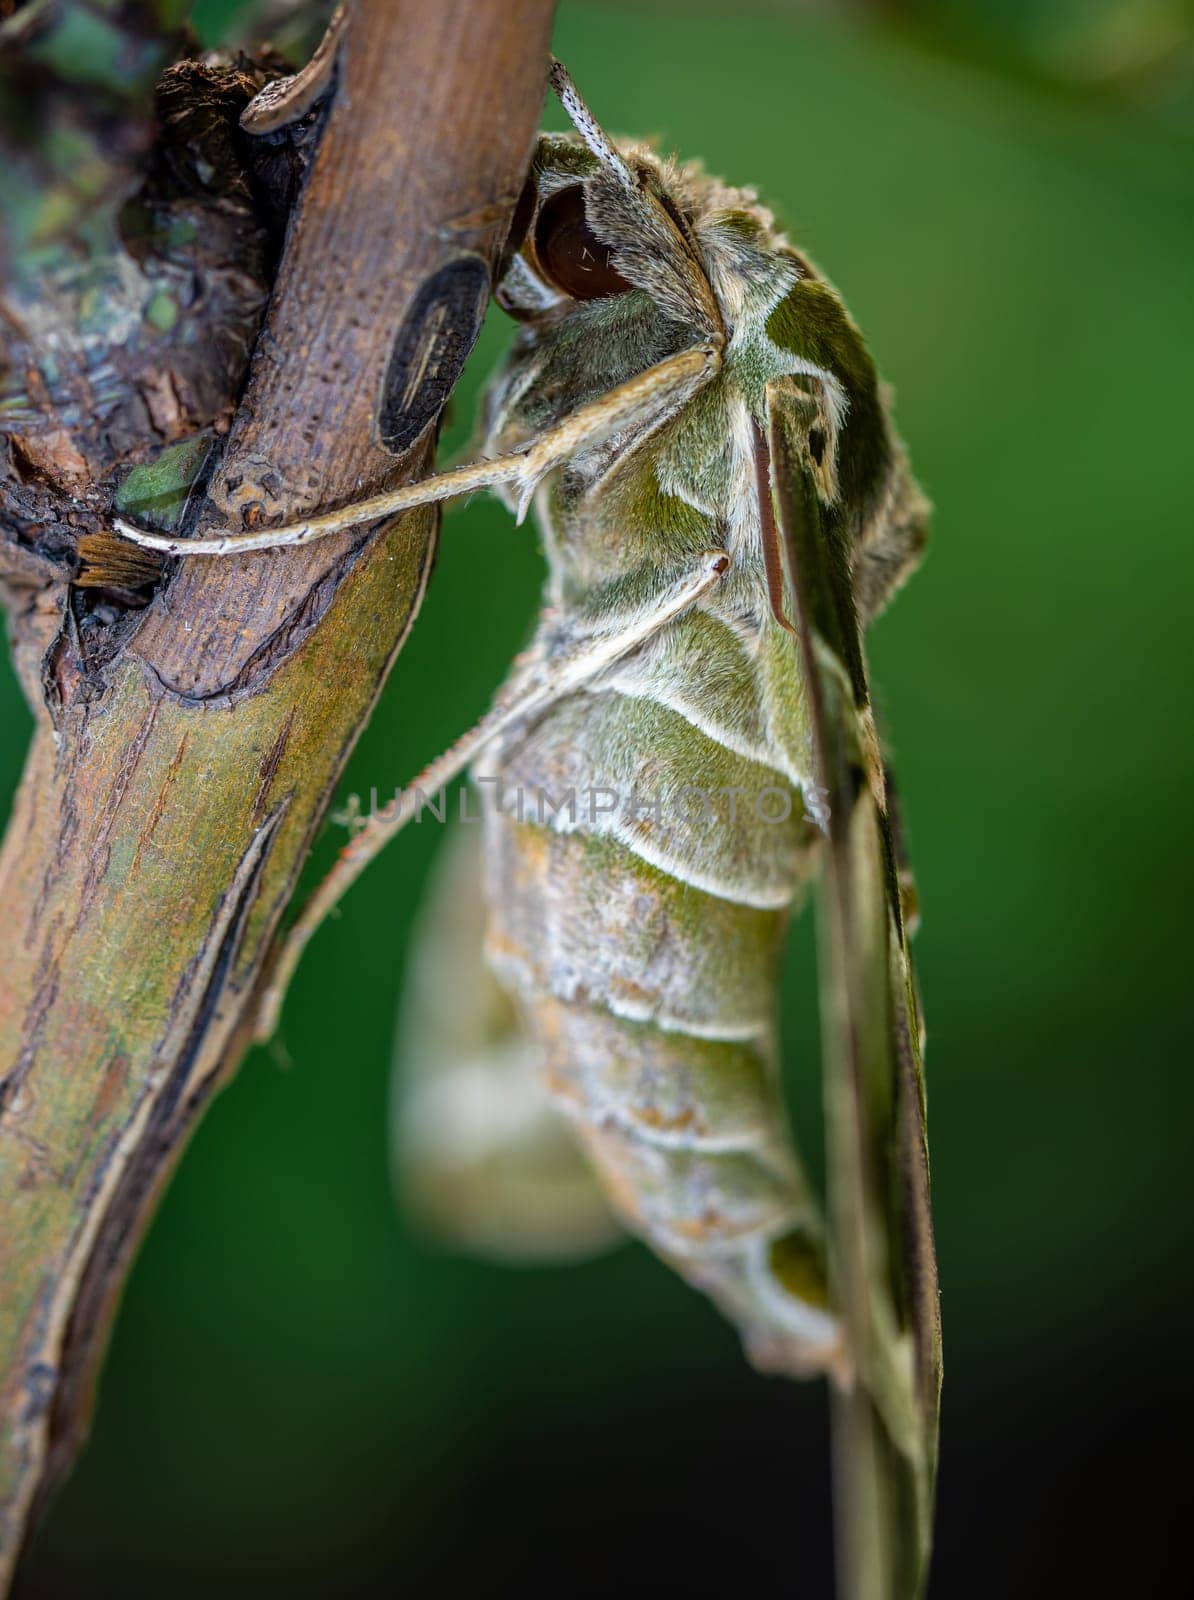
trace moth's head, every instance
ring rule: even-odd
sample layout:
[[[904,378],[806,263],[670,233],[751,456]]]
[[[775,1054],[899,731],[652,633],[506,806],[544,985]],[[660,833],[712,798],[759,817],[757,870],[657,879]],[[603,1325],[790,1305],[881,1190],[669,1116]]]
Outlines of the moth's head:
[[[723,343],[726,331],[690,225],[668,183],[665,166],[644,146],[614,143],[598,125],[557,63],[552,80],[578,132],[540,135],[526,184],[516,209],[496,293],[499,304],[521,321],[554,320],[580,305],[638,293],[648,296],[659,314],[691,330],[694,338]]]

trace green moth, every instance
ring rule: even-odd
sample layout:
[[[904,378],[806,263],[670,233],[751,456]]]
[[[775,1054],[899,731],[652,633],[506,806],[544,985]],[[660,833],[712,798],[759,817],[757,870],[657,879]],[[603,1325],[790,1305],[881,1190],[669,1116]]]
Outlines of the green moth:
[[[539,624],[487,715],[387,810],[366,820],[290,934],[262,1025],[267,1033],[303,945],[351,880],[427,798],[469,766],[485,801],[479,853],[454,865],[436,939],[485,952],[488,966],[424,988],[423,1038],[433,1039],[402,1139],[420,1150],[460,1231],[491,1247],[496,1223],[558,1212],[559,1236],[595,1243],[607,1225],[571,1169],[535,1187],[533,1165],[558,1140],[535,1108],[540,1085],[572,1127],[616,1215],[735,1322],[756,1366],[789,1375],[830,1374],[869,1463],[855,1482],[853,1516],[880,1553],[846,1551],[856,1594],[916,1594],[924,1584],[935,1455],[939,1344],[927,1181],[919,1012],[906,939],[911,898],[872,717],[861,632],[919,559],[927,518],[866,345],[831,284],[783,236],[754,195],[605,134],[557,63],[552,80],[577,132],[540,136],[496,295],[521,329],[485,400],[485,459],[292,526],[190,541],[117,525],[133,541],[173,554],[240,552],[302,542],[431,501],[492,487],[520,521],[533,504],[549,569]],[[779,1092],[776,1028],[779,964],[789,916],[818,880],[829,1183],[827,1219],[805,1178]],[[469,1184],[486,1166],[503,1180],[499,1191]]]

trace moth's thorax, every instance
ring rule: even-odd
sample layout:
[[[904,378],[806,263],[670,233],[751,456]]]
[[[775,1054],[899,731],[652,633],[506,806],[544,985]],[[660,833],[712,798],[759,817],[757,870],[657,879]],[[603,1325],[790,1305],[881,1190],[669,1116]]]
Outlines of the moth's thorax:
[[[548,562],[553,598],[580,601],[607,586],[633,580],[640,572],[647,584],[660,573],[685,568],[707,550],[727,549],[736,561],[757,558],[757,508],[752,498],[748,414],[745,399],[730,375],[722,375],[644,441],[618,439],[571,462],[537,497],[536,510]],[[743,534],[748,524],[755,529],[755,539]]]
[[[764,383],[791,370],[791,358],[767,339],[764,316],[755,314],[736,325],[717,377],[672,415],[641,435],[628,430],[577,456],[541,486],[534,504],[549,570],[548,592],[554,604],[592,604],[606,588],[649,588],[661,573],[681,570],[710,549],[726,549],[733,565],[722,595],[711,598],[710,607],[762,615],[767,608],[751,419],[760,413]],[[565,410],[607,390],[611,367],[622,381],[684,346],[671,329],[646,316],[634,320],[625,307],[592,337],[593,359]],[[554,374],[557,350],[528,347],[517,354],[498,390],[492,421],[493,434],[509,449],[512,434],[528,438],[542,427],[543,377]],[[526,389],[522,363],[533,363],[539,377]],[[777,274],[775,299],[781,299],[786,278]],[[501,404],[503,382],[509,399]]]
[[[751,192],[730,188],[695,167],[661,160],[645,146],[619,143],[618,151],[639,174],[639,191],[627,195],[571,138],[543,137],[531,173],[536,196],[527,240],[507,268],[498,295],[524,325],[508,358],[489,390],[486,409],[488,455],[517,448],[635,377],[703,341],[720,350],[720,370],[707,386],[576,455],[539,487],[536,503],[550,569],[549,595],[556,604],[591,598],[594,589],[676,566],[712,548],[727,549],[735,566],[733,590],[754,584],[760,611],[766,604],[757,497],[753,424],[763,423],[767,382],[794,374],[809,374],[842,413],[847,409],[836,374],[808,354],[776,340],[772,320],[795,285],[816,275],[791,247]],[[595,297],[585,298],[584,263],[567,254],[582,227],[609,261],[596,263]],[[563,197],[580,197],[562,233],[543,236],[543,220],[559,213]],[[552,280],[563,270],[565,288]]]
[[[765,550],[759,503],[760,440],[766,428],[768,384],[793,378],[809,394],[816,421],[809,426],[827,517],[852,550],[886,521],[906,472],[891,434],[873,362],[836,292],[787,241],[751,192],[730,188],[695,167],[662,160],[645,146],[618,143],[622,178],[571,137],[546,135],[540,141],[532,168],[525,236],[503,272],[498,299],[524,324],[486,396],[486,454],[516,450],[680,354],[704,348],[716,353],[715,372],[643,412],[619,412],[612,431],[539,479],[534,499],[549,567],[548,599],[554,606],[594,611],[642,593],[713,548],[732,557],[727,581],[701,605],[743,627],[777,609],[774,549]],[[511,491],[507,503],[521,510],[528,490]],[[891,589],[886,569],[875,579],[877,592]]]

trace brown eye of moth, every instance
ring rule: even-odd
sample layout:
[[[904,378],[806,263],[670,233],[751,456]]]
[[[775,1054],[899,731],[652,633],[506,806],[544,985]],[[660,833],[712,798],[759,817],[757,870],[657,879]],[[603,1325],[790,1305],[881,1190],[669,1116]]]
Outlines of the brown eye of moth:
[[[624,293],[632,287],[611,264],[611,248],[596,237],[586,221],[582,186],[576,185],[557,192],[541,208],[535,232],[535,251],[543,271],[553,284],[575,299],[588,300]]]

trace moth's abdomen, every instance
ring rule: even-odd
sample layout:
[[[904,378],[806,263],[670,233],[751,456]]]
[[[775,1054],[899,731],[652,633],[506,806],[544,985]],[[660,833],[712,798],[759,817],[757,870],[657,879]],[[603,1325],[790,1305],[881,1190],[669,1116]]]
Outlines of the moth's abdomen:
[[[618,842],[645,863],[712,898],[770,911],[787,911],[805,876],[810,846],[817,834],[804,814],[801,796],[779,772],[698,729],[684,714],[645,695],[633,696],[609,689],[573,695],[548,712],[531,730],[482,760],[476,770],[481,779],[496,784],[500,803],[522,820],[533,820],[550,828]]]
[[[761,1367],[805,1374],[838,1364],[836,1321],[826,1312],[818,1212],[796,1160],[777,1081],[774,1033],[778,966],[789,908],[808,871],[814,836],[795,799],[793,815],[763,821],[754,809],[755,790],[779,788],[777,774],[729,753],[661,706],[607,693],[577,696],[486,764],[482,776],[503,781],[503,809],[487,808],[485,857],[489,964],[520,1006],[543,1055],[547,1083],[556,1105],[570,1117],[622,1218],[737,1323],[753,1358]],[[740,790],[736,825],[704,815],[697,826],[667,812],[682,790],[720,775]],[[588,782],[625,800],[637,767],[639,816],[587,808],[581,792]],[[550,809],[537,804],[544,791],[556,802]]]

